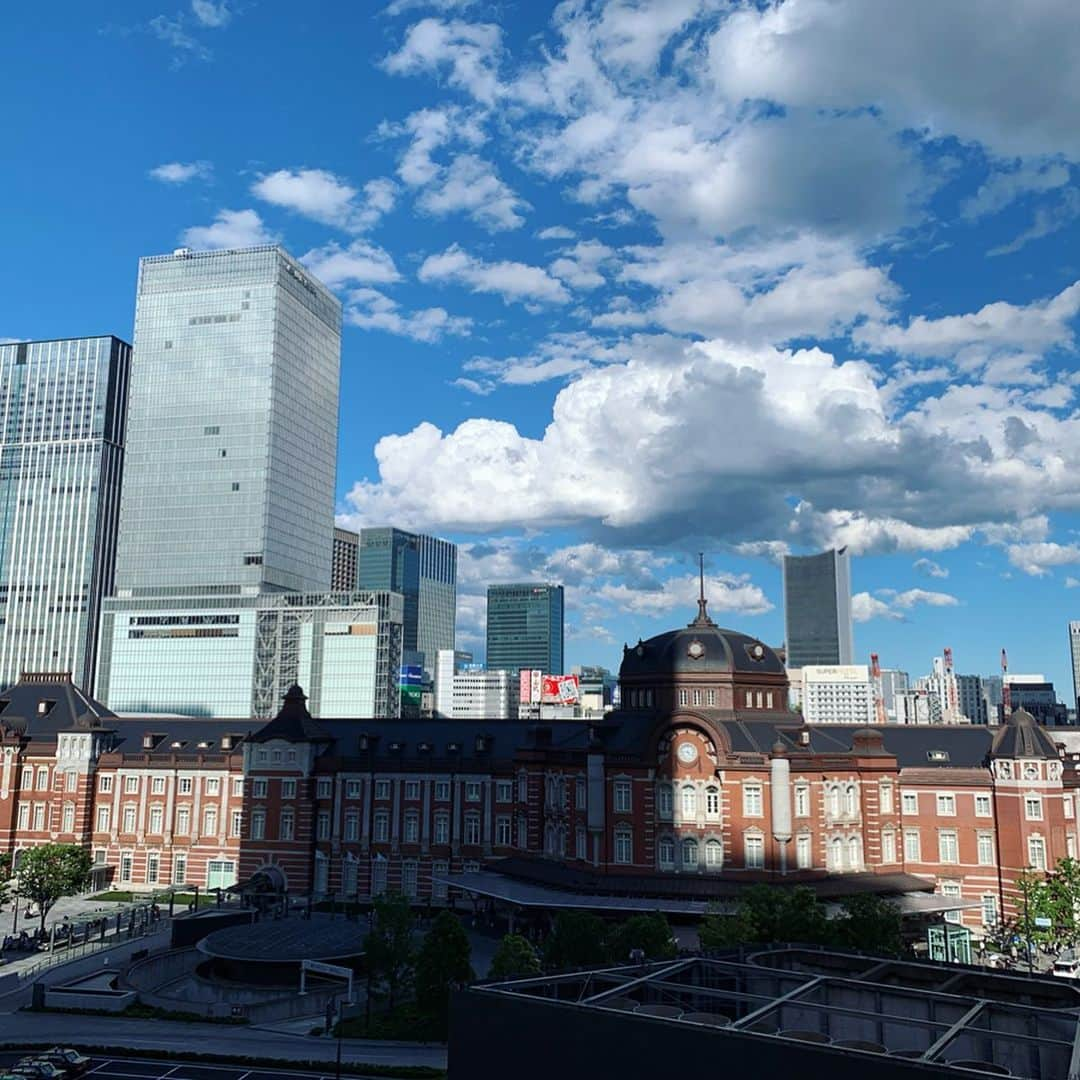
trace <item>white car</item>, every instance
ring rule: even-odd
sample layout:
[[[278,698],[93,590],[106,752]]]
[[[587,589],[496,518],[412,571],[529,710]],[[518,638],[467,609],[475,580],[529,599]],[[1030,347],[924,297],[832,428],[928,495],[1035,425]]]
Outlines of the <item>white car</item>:
[[[1054,964],[1051,974],[1056,977],[1073,980],[1080,980],[1080,959],[1074,958],[1069,958],[1063,959],[1059,958]]]

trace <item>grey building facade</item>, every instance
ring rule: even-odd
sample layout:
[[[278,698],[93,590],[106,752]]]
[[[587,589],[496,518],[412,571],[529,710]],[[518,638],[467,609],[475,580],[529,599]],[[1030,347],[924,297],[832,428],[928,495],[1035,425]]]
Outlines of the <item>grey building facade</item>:
[[[1080,716],[1080,621],[1070,621],[1068,625],[1071,663],[1073,679],[1073,708],[1077,710]]]
[[[440,650],[453,650],[455,642],[457,546],[447,541],[390,527],[360,529],[357,562],[357,580],[360,588],[390,590],[401,593],[404,599],[403,646],[406,651],[424,654],[423,666],[428,679],[433,681],[436,657]]]
[[[850,559],[846,547],[808,556],[785,556],[783,563],[783,586],[785,615],[786,661],[788,668],[800,668],[806,665],[847,665],[853,663],[854,648],[851,603]]]
[[[359,534],[352,531],[335,527],[333,534],[333,546],[331,576],[331,590],[336,591],[350,591],[357,588],[358,576],[358,550]]]
[[[400,638],[370,600],[355,600],[356,586],[331,594],[340,356],[341,305],[337,298],[276,245],[248,249],[194,253],[186,249],[140,261],[129,411],[128,452],[121,505],[114,596],[103,603],[103,644],[98,665],[98,692],[111,709],[264,716],[280,696],[281,673],[296,669],[334,695],[326,676],[336,672],[352,699],[333,699],[335,713],[396,715],[396,681],[378,695],[379,665],[400,649]],[[355,637],[346,650],[322,640],[338,633]],[[340,653],[350,659],[323,665],[323,657]]]
[[[514,583],[488,586],[487,595],[486,666],[488,670],[504,670],[538,669],[550,674],[562,674],[564,669],[564,590],[562,585],[545,583]]]
[[[336,297],[279,247],[267,246],[235,251],[179,252],[140,260],[129,412],[129,439],[116,566],[117,597],[162,595],[160,590],[323,591],[330,589],[339,384],[341,306]]]
[[[13,685],[24,671],[69,672],[79,685],[93,691],[100,607],[103,597],[112,589],[125,445],[131,346],[112,336],[0,344],[0,632],[0,688]]]

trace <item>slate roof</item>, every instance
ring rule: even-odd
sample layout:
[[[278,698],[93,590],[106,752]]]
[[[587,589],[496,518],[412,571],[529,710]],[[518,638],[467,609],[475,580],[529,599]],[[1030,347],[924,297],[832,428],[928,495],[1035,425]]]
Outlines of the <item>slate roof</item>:
[[[311,742],[331,742],[333,738],[322,724],[311,716],[306,706],[306,696],[299,685],[293,685],[286,694],[281,709],[273,719],[258,729],[249,740],[258,743],[279,739],[292,743]]]
[[[996,729],[990,753],[990,757],[1019,759],[1028,758],[1059,759],[1060,755],[1053,738],[1040,726],[1029,712],[1021,708],[1013,711],[1001,726]]]
[[[22,676],[19,682],[0,694],[0,729],[34,738],[52,738],[59,731],[90,727],[110,727],[115,714],[74,685],[69,673],[27,673]]]

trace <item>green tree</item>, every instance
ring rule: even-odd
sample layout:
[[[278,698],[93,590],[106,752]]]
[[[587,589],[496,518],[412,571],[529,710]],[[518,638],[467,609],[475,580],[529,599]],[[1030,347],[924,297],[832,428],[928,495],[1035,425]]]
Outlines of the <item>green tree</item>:
[[[1070,857],[1061,858],[1054,868],[1047,876],[1039,893],[1040,907],[1046,910],[1053,923],[1051,934],[1055,948],[1075,947],[1080,939],[1080,862]]]
[[[668,921],[662,912],[655,913],[635,915],[613,928],[608,936],[608,950],[611,961],[617,963],[626,963],[634,949],[641,949],[646,959],[663,959],[676,957],[677,946]]]
[[[603,965],[607,960],[605,945],[606,927],[602,919],[588,912],[563,911],[557,915],[553,931],[544,943],[544,965],[549,971]]]
[[[842,903],[842,914],[831,927],[832,935],[837,943],[844,947],[887,956],[901,956],[903,949],[901,915],[894,905],[876,895],[864,894],[845,899]]]
[[[831,937],[824,908],[813,891],[805,886],[786,887],[758,884],[747,889],[740,903],[741,913],[752,928],[752,940],[759,943],[768,943],[777,941],[799,943],[827,943]]]
[[[75,845],[50,843],[28,849],[22,853],[17,871],[18,893],[38,906],[42,931],[44,931],[47,914],[59,899],[87,890],[90,884],[92,861],[90,852]]]
[[[541,973],[539,959],[531,943],[522,935],[510,933],[503,937],[493,958],[488,977],[503,979],[519,976],[523,977]]]
[[[386,997],[389,1010],[393,1010],[410,983],[415,965],[415,951],[412,939],[412,915],[408,899],[398,894],[386,894],[373,902],[371,929],[365,940],[365,960],[368,969],[369,995]]]
[[[475,977],[470,961],[471,947],[466,933],[458,917],[449,911],[443,909],[438,915],[424,939],[417,958],[415,979],[417,1005],[423,1013],[431,1018],[438,1033],[445,1038],[448,1022],[450,996],[452,991],[468,985]]]
[[[725,913],[715,905],[711,905],[699,927],[698,932],[701,948],[706,951],[733,947],[753,941],[754,928],[746,917],[741,907],[736,909],[735,913]]]
[[[0,908],[9,901],[13,878],[11,871],[11,856],[7,854],[0,854]]]

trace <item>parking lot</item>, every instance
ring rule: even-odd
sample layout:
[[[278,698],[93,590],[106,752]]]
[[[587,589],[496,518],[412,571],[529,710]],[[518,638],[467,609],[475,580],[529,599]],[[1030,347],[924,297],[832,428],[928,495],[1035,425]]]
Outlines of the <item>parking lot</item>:
[[[291,1071],[268,1069],[250,1069],[224,1065],[218,1066],[129,1058],[102,1058],[94,1057],[88,1075],[98,1080],[333,1080],[334,1075],[332,1067],[329,1073]],[[12,1065],[28,1053],[2,1052],[0,1056],[0,1071]]]

